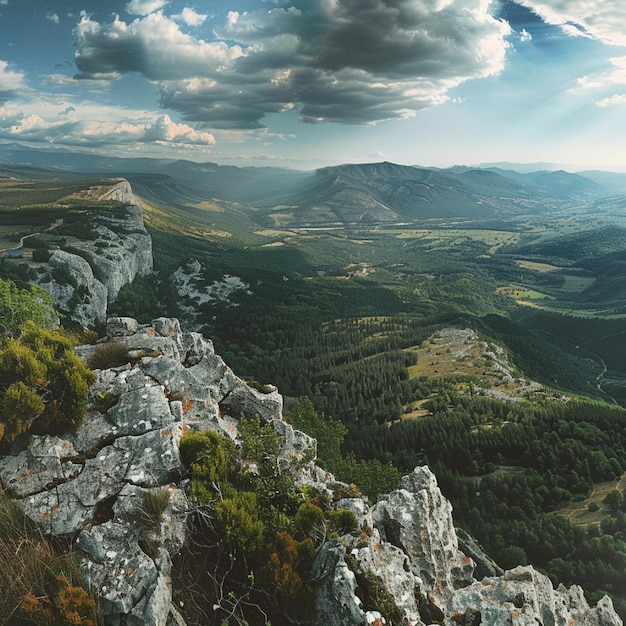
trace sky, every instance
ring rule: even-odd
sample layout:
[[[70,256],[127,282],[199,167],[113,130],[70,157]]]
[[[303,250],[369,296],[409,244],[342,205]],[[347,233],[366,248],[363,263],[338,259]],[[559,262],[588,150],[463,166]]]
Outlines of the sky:
[[[626,2],[619,0],[248,0],[0,0],[0,142],[126,157],[145,156],[244,166],[267,166],[312,169],[334,164],[388,161],[402,164],[441,167],[501,162],[550,164],[573,171],[592,168],[626,172]]]

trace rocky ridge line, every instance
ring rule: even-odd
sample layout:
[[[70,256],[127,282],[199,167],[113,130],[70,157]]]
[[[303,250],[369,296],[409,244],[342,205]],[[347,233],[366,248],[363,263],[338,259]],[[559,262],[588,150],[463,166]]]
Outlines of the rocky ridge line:
[[[76,434],[59,437],[25,437],[17,441],[11,453],[0,460],[0,478],[8,493],[19,502],[25,513],[51,534],[73,539],[83,555],[82,566],[91,589],[97,592],[101,613],[106,625],[184,626],[184,621],[172,603],[171,560],[184,543],[188,504],[180,479],[184,472],[177,447],[185,428],[211,429],[236,439],[239,416],[259,416],[284,437],[281,459],[287,469],[293,459],[299,460],[297,481],[331,491],[334,480],[311,461],[301,465],[315,450],[315,440],[289,426],[282,416],[282,397],[273,386],[261,392],[241,381],[215,352],[212,343],[197,333],[183,333],[176,319],[159,318],[146,326],[128,318],[109,319],[106,341],[123,343],[129,350],[130,362],[124,366],[98,371],[85,421]],[[310,576],[317,589],[318,626],[343,626],[390,623],[389,606],[409,625],[422,626],[438,623],[448,626],[518,626],[555,625],[622,626],[608,597],[590,609],[579,587],[554,589],[548,579],[530,567],[523,567],[477,580],[477,571],[488,571],[486,562],[477,570],[475,561],[461,550],[449,502],[443,497],[429,468],[420,466],[400,481],[399,488],[371,505],[362,498],[341,499],[335,506],[352,510],[361,524],[359,532],[325,543],[318,553]],[[140,512],[144,496],[166,489],[170,500],[158,524],[147,525]],[[363,596],[366,581],[373,582],[387,600],[384,605]],[[86,359],[98,346],[82,346],[77,352]]]

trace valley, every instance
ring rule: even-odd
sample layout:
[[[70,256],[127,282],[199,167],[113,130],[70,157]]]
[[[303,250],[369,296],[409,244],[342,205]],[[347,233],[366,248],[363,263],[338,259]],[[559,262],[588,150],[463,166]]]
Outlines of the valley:
[[[326,456],[339,479],[367,485],[372,499],[401,473],[428,462],[461,521],[504,567],[530,561],[565,583],[579,582],[592,594],[611,591],[623,611],[626,511],[608,509],[599,500],[601,484],[617,487],[626,467],[626,284],[626,201],[605,180],[557,172],[522,174],[501,170],[408,168],[387,163],[326,168],[315,173],[229,168],[208,164],[113,159],[103,165],[87,159],[83,165],[67,161],[62,170],[40,162],[40,179],[33,181],[31,168],[0,168],[0,248],[10,248],[30,231],[42,238],[53,221],[67,217],[68,198],[100,176],[125,176],[139,200],[152,241],[155,272],[122,289],[108,312],[150,320],[158,310],[213,339],[216,351],[238,372],[262,384],[276,384],[289,405],[302,395],[310,398],[319,418],[342,423],[347,433]],[[568,524],[579,503],[599,503],[592,526]],[[56,183],[44,183],[43,170]]]

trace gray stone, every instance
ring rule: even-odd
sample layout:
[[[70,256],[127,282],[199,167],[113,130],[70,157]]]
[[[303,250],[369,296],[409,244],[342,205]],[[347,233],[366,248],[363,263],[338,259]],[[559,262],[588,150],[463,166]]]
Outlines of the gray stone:
[[[115,317],[107,319],[106,332],[108,337],[111,338],[129,336],[137,332],[139,327],[138,323],[135,319],[127,317]]]
[[[500,626],[505,623],[514,626],[535,626],[539,624],[552,624],[556,626],[565,626],[572,624],[579,626],[622,626],[622,620],[616,615],[609,597],[603,598],[595,608],[590,608],[580,587],[574,586],[568,589],[562,586],[555,590],[548,577],[536,571],[531,567],[520,566],[496,578],[486,578],[456,592],[451,599],[445,622],[446,626],[457,626],[458,622],[454,617],[463,615],[470,609],[480,614],[480,625],[485,626]]]
[[[267,392],[261,391],[250,386],[241,381],[235,385],[219,404],[223,412],[237,419],[241,417],[252,418],[258,415],[265,423],[270,423],[275,419],[282,420],[282,412],[283,406],[282,397],[274,386],[267,385]]]
[[[423,581],[424,588],[430,593],[439,606],[444,606],[454,591],[471,583],[474,565],[471,559],[460,551],[452,517],[452,506],[442,495],[437,485],[435,476],[426,466],[415,468],[413,473],[401,479],[399,490],[393,492],[372,507],[371,512],[374,526],[379,530],[382,539],[400,548],[408,556],[413,573]]]
[[[92,269],[88,262],[80,256],[61,250],[57,250],[52,253],[47,266],[48,271],[38,276],[38,282],[49,294],[56,305],[63,313],[67,314],[80,325],[90,328],[105,321],[107,306],[107,287],[95,277]],[[54,278],[56,270],[61,270],[71,278],[71,282],[63,283],[57,282]],[[83,293],[78,298],[78,302],[73,302],[79,289]]]
[[[357,587],[356,577],[347,564],[345,558],[346,554],[345,547],[338,542],[331,541],[324,544],[319,550],[312,567],[311,578],[316,587],[316,603],[317,619],[316,623],[320,626],[365,626],[367,622],[365,613],[361,607],[361,601],[356,593]]]
[[[17,498],[24,498],[45,490],[49,485],[58,484],[74,479],[82,471],[82,466],[66,459],[76,456],[76,452],[71,442],[60,438],[47,436],[32,436],[29,443],[28,447],[17,454],[0,457],[0,479],[10,495]]]

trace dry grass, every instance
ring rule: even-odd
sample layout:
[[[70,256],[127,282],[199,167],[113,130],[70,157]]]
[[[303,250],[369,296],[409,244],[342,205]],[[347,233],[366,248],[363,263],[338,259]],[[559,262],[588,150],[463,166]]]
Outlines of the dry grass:
[[[106,369],[123,365],[129,362],[128,347],[120,342],[114,341],[105,344],[99,345],[93,352],[88,361],[88,366],[92,369]]]
[[[158,528],[160,524],[163,514],[170,502],[170,491],[166,487],[161,489],[153,490],[145,492],[142,498],[142,502],[137,511],[140,518],[147,528]]]
[[[70,550],[61,549],[43,536],[41,532],[4,493],[0,492],[0,588],[2,595],[0,602],[0,624],[29,623],[20,621],[29,600],[36,602],[38,607],[45,607],[51,616],[57,614],[61,600],[68,593],[80,592],[84,598],[89,598],[83,589],[82,575]],[[91,613],[95,608],[94,600],[90,599],[82,607]],[[91,620],[80,620],[78,624],[95,623]]]

